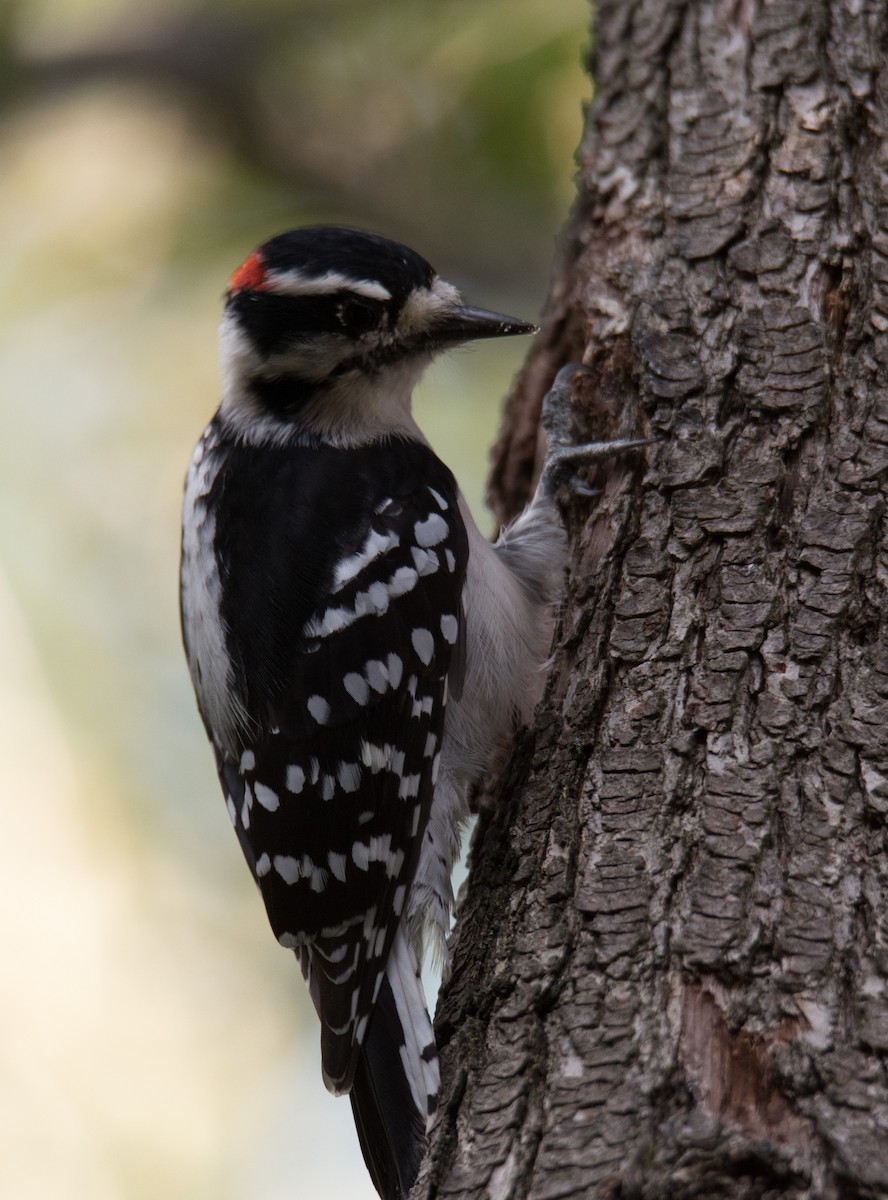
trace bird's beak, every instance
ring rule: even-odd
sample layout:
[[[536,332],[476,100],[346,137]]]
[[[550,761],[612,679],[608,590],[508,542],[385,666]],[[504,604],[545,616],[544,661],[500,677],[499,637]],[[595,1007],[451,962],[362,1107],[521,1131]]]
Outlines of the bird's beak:
[[[445,342],[460,342],[485,338],[494,338],[534,333],[538,331],[537,327],[520,319],[481,309],[464,306],[455,306],[437,318],[430,333],[435,338]]]

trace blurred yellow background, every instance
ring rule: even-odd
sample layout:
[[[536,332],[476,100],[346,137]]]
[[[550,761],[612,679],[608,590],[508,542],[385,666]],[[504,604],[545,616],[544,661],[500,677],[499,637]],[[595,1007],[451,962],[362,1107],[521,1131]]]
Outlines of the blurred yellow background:
[[[162,0],[147,11],[134,0],[27,0],[0,12],[0,404],[0,748],[7,773],[0,853],[0,1195],[15,1200],[255,1200],[372,1198],[346,1103],[328,1098],[320,1079],[316,1023],[294,961],[276,945],[227,820],[178,641],[177,568],[182,480],[192,448],[217,401],[215,331],[227,276],[258,242],[294,224],[328,220],[371,228],[412,244],[472,301],[531,319],[539,312],[556,236],[572,199],[572,157],[580,132],[587,8],[583,0],[226,0]],[[527,347],[512,340],[451,354],[420,387],[418,418],[472,500],[483,528],[484,475],[501,399]]]

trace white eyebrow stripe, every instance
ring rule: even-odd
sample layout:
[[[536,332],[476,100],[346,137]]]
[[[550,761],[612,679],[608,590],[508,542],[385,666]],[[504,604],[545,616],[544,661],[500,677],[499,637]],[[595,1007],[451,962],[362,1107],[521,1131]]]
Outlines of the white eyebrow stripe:
[[[391,293],[382,285],[376,281],[361,279],[354,279],[336,271],[328,271],[322,276],[307,275],[297,269],[284,271],[269,271],[266,277],[266,289],[277,294],[296,296],[307,295],[325,295],[345,291],[372,299],[387,301],[391,299]]]

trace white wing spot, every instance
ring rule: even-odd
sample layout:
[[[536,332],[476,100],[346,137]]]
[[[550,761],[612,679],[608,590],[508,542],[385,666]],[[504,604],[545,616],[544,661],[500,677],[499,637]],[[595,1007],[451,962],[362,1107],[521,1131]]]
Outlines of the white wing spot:
[[[330,852],[328,855],[328,862],[329,868],[335,878],[344,883],[346,876],[345,874],[346,856],[342,854]],[[344,952],[345,948],[343,945],[342,949]]]
[[[290,765],[287,767],[285,780],[287,790],[293,794],[299,794],[303,789],[305,781],[305,773],[302,767],[298,765]]]
[[[417,521],[414,526],[414,536],[418,545],[422,547],[429,547],[437,545],[448,537],[449,529],[447,522],[438,513],[432,513],[423,521]]]
[[[375,530],[371,530],[360,550],[356,553],[343,561],[337,566],[332,587],[333,592],[339,591],[348,582],[357,576],[371,563],[398,545],[398,538],[392,533],[380,533]]]
[[[411,550],[414,565],[419,576],[425,576],[433,574],[440,567],[440,561],[437,554],[434,550],[429,550],[414,546]]]
[[[440,620],[440,625],[442,634],[447,642],[452,645],[456,642],[458,633],[458,622],[456,616],[448,614],[444,614]]]
[[[273,864],[275,870],[278,874],[286,883],[291,884],[297,882],[302,876],[300,860],[292,856],[284,856],[278,855],[274,857]]]
[[[372,689],[378,693],[382,694],[387,690],[389,681],[387,668],[383,663],[377,660],[369,660],[365,665],[364,671],[367,681]]]
[[[424,757],[432,757],[436,751],[437,745],[437,736],[431,731],[427,736],[424,751]]]
[[[254,786],[254,792],[256,801],[263,807],[270,812],[276,811],[280,805],[280,800],[278,794],[273,790],[260,782],[256,782]]]
[[[276,855],[273,861],[273,865],[275,870],[278,874],[286,883],[291,884],[297,882],[302,876],[301,861],[292,856],[286,856]]]
[[[324,868],[313,868],[310,879],[310,886],[311,890],[318,893],[323,891],[327,885],[328,873]]]
[[[324,868],[316,866],[308,854],[298,859],[292,856],[276,855],[273,860],[274,869],[284,882],[291,885],[302,879],[307,879],[312,891],[319,892],[324,889],[328,877],[327,872]]]
[[[411,634],[411,642],[421,662],[425,665],[429,665],[434,655],[434,640],[430,631],[423,628],[415,628]]]
[[[369,586],[367,594],[376,611],[381,615],[387,611],[389,606],[389,594],[387,586],[380,581],[376,581]]]
[[[386,873],[389,878],[395,878],[402,868],[405,856],[403,850],[391,851],[391,834],[385,834],[372,837],[367,845],[360,843],[355,843],[352,848],[352,856],[358,866],[365,870],[370,862],[376,862],[385,863]]]
[[[430,486],[426,485],[428,491],[432,496],[442,511],[446,511],[448,507],[446,500],[442,497],[440,493]]]
[[[361,766],[357,763],[343,762],[338,766],[337,779],[342,790],[347,793],[352,793],[358,790],[360,786],[361,776]]]
[[[255,755],[253,750],[249,749],[244,751],[241,757],[239,767],[240,771],[243,772],[252,771],[255,767]]]
[[[384,862],[390,857],[391,839],[391,834],[384,834],[371,837],[367,850],[368,861],[377,861]]]
[[[235,804],[233,799],[229,794],[226,798],[226,803],[227,809],[232,825],[236,827],[237,819],[237,813]]]
[[[384,972],[380,972],[377,976],[374,984],[374,988],[372,998],[372,1003],[375,1004],[377,1000],[383,977]]]
[[[406,595],[416,587],[416,581],[419,577],[411,566],[399,566],[389,581],[389,594],[392,600],[397,600],[398,596]]]
[[[355,598],[354,619],[369,615],[382,615],[387,611],[389,604],[389,594],[387,585],[381,582],[375,582],[368,587],[367,591],[358,593]]]
[[[362,740],[361,747],[361,756],[363,764],[369,768],[374,774],[387,768],[391,761],[393,747],[388,744],[381,746]]]
[[[433,785],[437,782],[440,764],[440,760],[441,756],[439,751],[433,760],[431,774],[431,778]]]
[[[359,674],[352,672],[345,675],[343,682],[343,686],[350,696],[360,705],[365,705],[369,698],[369,687],[367,681]]]
[[[387,667],[391,686],[393,689],[398,687],[401,681],[403,670],[403,663],[400,657],[394,653],[389,653],[387,660]]]
[[[402,799],[417,797],[419,793],[420,781],[420,774],[410,774],[403,777],[401,780],[398,792],[398,797]]]
[[[329,608],[320,619],[314,618],[307,623],[304,629],[305,636],[323,638],[340,631],[353,623],[356,618],[356,613],[346,608]]]
[[[329,801],[335,793],[335,782],[334,777],[328,774],[321,775],[321,796],[324,801]]]
[[[244,799],[241,810],[241,821],[244,829],[249,829],[250,821],[250,811],[253,801],[253,795],[249,784],[245,784],[244,793]]]
[[[307,708],[310,714],[319,725],[323,725],[327,723],[331,714],[331,709],[330,705],[326,699],[316,694],[308,698],[307,703]]]
[[[388,586],[389,596],[394,599],[404,595],[414,588],[418,580],[418,573],[412,568],[404,566],[397,569],[390,580]]]
[[[395,916],[400,916],[406,895],[406,885],[401,884],[397,887],[394,893],[393,898],[392,905]]]
[[[267,853],[263,853],[257,861],[256,864],[256,875],[259,877],[263,877],[269,873],[271,869],[271,862]]]
[[[456,562],[454,554],[449,548],[445,548],[444,551],[449,573],[454,573]]]

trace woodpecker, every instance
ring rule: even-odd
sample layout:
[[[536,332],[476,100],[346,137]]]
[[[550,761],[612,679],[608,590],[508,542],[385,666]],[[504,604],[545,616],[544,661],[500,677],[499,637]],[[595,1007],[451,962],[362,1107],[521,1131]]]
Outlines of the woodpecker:
[[[452,902],[451,877],[470,795],[516,720],[526,720],[539,693],[566,556],[566,539],[554,498],[557,483],[574,466],[640,443],[571,447],[563,427],[570,375],[561,376],[547,403],[550,451],[536,493],[524,513],[491,544],[477,529],[450,470],[438,459],[412,417],[410,394],[435,354],[469,340],[533,333],[531,323],[467,305],[418,253],[384,236],[322,225],[285,232],[260,246],[230,278],[220,335],[223,382],[222,401],[196,448],[186,480],[181,569],[181,613],[186,654],[229,815],[279,943],[295,952],[320,1020],[323,1081],[331,1092],[350,1096],[361,1148],[375,1187],[384,1200],[404,1200],[415,1179],[440,1085],[435,1040],[420,981],[420,963],[432,945],[445,957]]]

